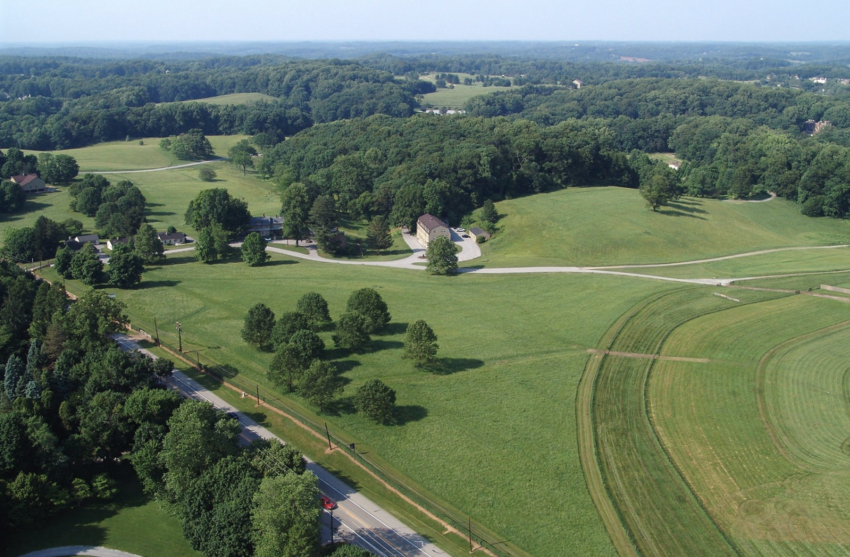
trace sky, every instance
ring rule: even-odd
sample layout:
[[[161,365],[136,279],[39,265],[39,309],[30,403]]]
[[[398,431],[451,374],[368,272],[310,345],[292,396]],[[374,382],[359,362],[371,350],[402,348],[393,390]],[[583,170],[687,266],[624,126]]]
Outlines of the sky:
[[[0,0],[0,44],[89,43],[103,41],[353,41],[407,41],[510,40],[533,41],[587,40],[616,41],[744,41],[749,42],[850,41],[850,1],[844,0],[583,0],[433,0],[414,4],[397,0],[146,0],[133,2],[122,0]]]

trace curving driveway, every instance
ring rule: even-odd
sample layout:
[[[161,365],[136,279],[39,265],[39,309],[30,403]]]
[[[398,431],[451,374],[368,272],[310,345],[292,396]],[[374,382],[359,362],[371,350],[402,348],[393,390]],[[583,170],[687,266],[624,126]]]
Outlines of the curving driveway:
[[[84,174],[103,175],[117,174],[140,173],[155,172],[171,170],[218,162],[225,161],[228,159],[224,158],[215,158],[217,159],[188,163],[179,165],[150,169],[127,170],[113,171],[80,171]]]
[[[99,546],[63,546],[30,552],[20,557],[59,557],[82,556],[105,557],[138,557],[140,556],[122,551]]]

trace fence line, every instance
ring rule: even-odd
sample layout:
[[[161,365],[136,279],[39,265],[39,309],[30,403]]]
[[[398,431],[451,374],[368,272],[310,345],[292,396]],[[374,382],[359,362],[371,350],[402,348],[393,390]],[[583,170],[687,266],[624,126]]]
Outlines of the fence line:
[[[284,412],[308,427],[322,437],[329,437],[332,444],[341,449],[347,451],[367,470],[408,498],[451,526],[465,536],[469,535],[480,547],[499,557],[523,557],[528,555],[505,540],[501,540],[494,534],[456,511],[447,508],[408,483],[403,478],[360,453],[350,450],[352,439],[344,439],[334,432],[325,429],[325,422],[321,423],[295,409],[276,393],[270,392],[268,388],[243,377],[236,372],[227,369],[208,356],[203,356],[207,361],[202,365],[192,362],[190,358],[173,346],[163,341],[161,333],[158,344],[182,358],[191,365],[221,381],[229,384],[252,396],[257,392],[262,402]],[[155,342],[156,341],[150,333],[136,326],[130,328],[140,332]]]

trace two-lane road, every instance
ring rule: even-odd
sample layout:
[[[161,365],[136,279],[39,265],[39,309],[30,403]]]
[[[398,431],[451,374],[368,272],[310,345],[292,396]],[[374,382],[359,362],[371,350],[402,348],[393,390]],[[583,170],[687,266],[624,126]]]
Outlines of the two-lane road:
[[[405,525],[389,513],[346,484],[316,463],[307,458],[307,468],[317,476],[321,491],[337,503],[337,508],[332,512],[334,537],[362,547],[377,555],[385,557],[441,557],[447,554]],[[260,438],[285,443],[281,439],[204,387],[179,371],[175,370],[166,383],[185,397],[208,402],[218,409],[233,414],[242,426],[242,442],[246,444]],[[124,335],[113,335],[116,342],[125,350],[138,350],[155,358]],[[330,541],[331,535],[330,527],[331,513],[324,510],[326,516],[323,526],[323,541]]]

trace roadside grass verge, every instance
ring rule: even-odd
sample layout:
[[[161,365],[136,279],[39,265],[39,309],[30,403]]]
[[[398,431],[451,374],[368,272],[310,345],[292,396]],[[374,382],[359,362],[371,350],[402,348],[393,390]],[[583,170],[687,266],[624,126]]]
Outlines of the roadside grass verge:
[[[484,276],[438,277],[402,270],[317,264],[274,255],[271,264],[253,269],[239,262],[204,265],[178,254],[161,266],[148,269],[140,288],[123,291],[105,288],[127,304],[133,324],[153,334],[155,316],[161,337],[172,346],[177,344],[174,322],[182,322],[184,350],[201,349],[202,361],[213,360],[232,369],[239,377],[259,383],[261,390],[274,391],[264,375],[273,355],[246,346],[238,337],[248,307],[263,301],[278,314],[292,309],[302,294],[312,290],[326,296],[334,319],[344,310],[347,297],[355,288],[374,287],[388,303],[393,319],[386,334],[375,335],[372,351],[357,355],[333,349],[329,331],[322,331],[329,355],[347,382],[342,399],[327,413],[319,414],[296,395],[280,395],[287,403],[329,426],[422,487],[427,492],[531,554],[559,556],[565,552],[588,555],[614,555],[613,548],[586,489],[578,455],[575,418],[575,392],[590,349],[618,317],[639,300],[672,285],[615,277],[559,276]],[[372,378],[381,379],[398,392],[397,424],[381,427],[353,413],[351,396],[359,385]],[[425,319],[439,335],[440,364],[434,372],[419,370],[401,356],[406,325],[416,319]],[[541,502],[554,500],[560,502],[540,513]],[[77,293],[83,288],[71,280],[69,289]]]
[[[662,350],[663,355],[687,355],[712,359],[709,365],[661,360],[655,364],[646,394],[660,441],[710,514],[743,555],[844,555],[850,547],[850,494],[846,447],[850,432],[850,420],[847,413],[847,359],[850,355],[850,334],[846,305],[836,301],[793,295],[757,304],[731,307],[725,311],[699,317],[674,330]]]
[[[850,222],[832,219],[813,219],[800,214],[798,205],[783,199],[775,199],[767,203],[733,204],[711,199],[683,198],[656,212],[647,210],[638,190],[616,187],[575,188],[499,202],[495,207],[502,217],[497,224],[497,232],[491,240],[482,245],[482,260],[489,260],[486,266],[587,266],[679,262],[781,247],[843,244],[850,243]],[[481,264],[473,260],[464,266]]]
[[[126,478],[118,483],[118,495],[112,501],[96,501],[85,504],[80,508],[70,508],[57,515],[41,521],[31,528],[18,530],[4,540],[5,556],[14,557],[36,550],[69,545],[82,545],[103,546],[128,552],[144,557],[201,557],[202,554],[192,549],[190,544],[184,537],[178,520],[157,501],[144,494],[132,468],[129,464],[124,464],[123,474]]]

